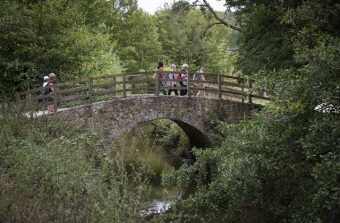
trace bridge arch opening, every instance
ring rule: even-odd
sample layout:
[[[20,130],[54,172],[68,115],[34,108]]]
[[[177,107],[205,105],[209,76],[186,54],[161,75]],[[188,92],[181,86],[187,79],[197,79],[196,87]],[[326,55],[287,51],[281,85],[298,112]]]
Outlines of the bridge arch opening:
[[[177,169],[184,164],[190,165],[194,163],[195,159],[192,151],[192,147],[202,147],[209,144],[207,137],[195,127],[182,121],[160,118],[147,121],[139,122],[125,131],[113,141],[117,144],[126,162],[137,167],[143,167],[146,175],[148,176],[148,184],[150,187],[150,193],[143,204],[142,211],[150,214],[156,207],[157,203],[166,206],[180,199],[179,195],[182,191],[175,185],[165,185],[162,183],[164,174],[171,172],[173,168]]]
[[[163,120],[168,122],[170,121],[176,124],[185,134],[188,138],[189,142],[189,147],[192,148],[194,147],[199,148],[203,148],[210,147],[212,144],[207,134],[203,132],[194,126],[185,122],[181,120],[168,118],[156,118],[158,119],[153,119],[145,121],[146,120],[139,122],[135,123],[135,125],[130,128],[125,130],[122,134],[123,135],[142,125],[146,123],[151,123],[156,121]]]
[[[185,132],[189,139],[191,148],[192,147],[203,148],[211,146],[211,142],[206,134],[199,130],[195,127],[182,121],[178,120],[171,120],[174,122]]]
[[[143,152],[137,148],[145,146],[152,147],[151,150],[158,150],[159,155],[154,154],[154,160],[157,156],[159,160],[154,162],[158,162],[165,159],[169,161],[168,164],[176,168],[186,162],[190,163],[194,163],[194,156],[192,152],[192,147],[201,148],[205,148],[211,146],[211,143],[207,135],[192,125],[180,120],[163,118],[154,119],[145,121],[137,122],[132,126],[128,128],[113,140],[121,144],[129,144],[124,147],[130,147],[129,150],[133,150],[137,153]],[[163,147],[159,150],[155,147]],[[148,150],[148,148],[144,148],[144,150]]]

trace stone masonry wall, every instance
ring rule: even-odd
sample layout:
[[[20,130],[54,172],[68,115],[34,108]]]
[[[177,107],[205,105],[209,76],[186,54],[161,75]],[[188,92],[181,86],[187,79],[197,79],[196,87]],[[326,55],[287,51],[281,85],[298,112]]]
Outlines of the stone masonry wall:
[[[230,123],[235,123],[242,119],[252,109],[252,105],[228,100],[222,100],[196,97],[163,96],[143,95],[138,95],[124,98],[120,98],[109,101],[94,103],[90,106],[82,106],[66,111],[73,116],[82,117],[86,117],[89,125],[94,128],[103,130],[114,139],[118,137],[125,132],[134,127],[139,123],[150,121],[157,119],[169,119],[174,121],[185,131],[189,138],[192,146],[202,147],[211,144],[211,132],[208,123],[209,118],[212,114],[221,116]]]

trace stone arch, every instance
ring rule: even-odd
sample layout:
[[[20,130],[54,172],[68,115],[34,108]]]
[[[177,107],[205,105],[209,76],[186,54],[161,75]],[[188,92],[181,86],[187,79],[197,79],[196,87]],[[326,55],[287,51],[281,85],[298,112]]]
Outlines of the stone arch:
[[[210,114],[218,112],[230,123],[234,123],[244,118],[245,113],[249,113],[253,105],[227,100],[221,100],[198,97],[160,96],[147,95],[140,95],[136,96],[131,96],[124,98],[118,98],[108,101],[94,103],[90,105],[77,107],[69,110],[72,116],[73,115],[86,117],[89,125],[99,129],[105,129],[112,139],[118,138],[121,134],[134,127],[139,123],[146,122],[158,119],[168,119],[173,121],[179,125],[187,135],[192,146],[201,147],[205,147],[210,146],[213,142],[210,128],[207,124]]]
[[[212,145],[208,135],[199,129],[198,129],[194,126],[190,124],[180,120],[171,119],[164,117],[158,117],[157,119],[153,119],[143,120],[139,122],[135,122],[135,124],[130,126],[122,131],[119,131],[119,133],[113,136],[112,134],[112,138],[117,138],[129,131],[135,127],[139,124],[147,122],[150,122],[159,119],[165,119],[170,120],[177,124],[184,132],[187,136],[189,140],[190,144],[190,147],[204,148]]]
[[[204,133],[193,126],[182,121],[178,120],[171,120],[173,121],[185,132],[188,137],[190,142],[190,146],[193,147],[202,148],[211,146],[211,141],[209,138],[209,136]]]

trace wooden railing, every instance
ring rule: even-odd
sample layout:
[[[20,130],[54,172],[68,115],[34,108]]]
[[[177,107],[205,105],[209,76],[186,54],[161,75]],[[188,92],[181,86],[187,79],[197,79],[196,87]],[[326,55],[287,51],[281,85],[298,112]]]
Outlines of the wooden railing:
[[[160,78],[156,74],[154,79],[154,72],[138,72],[136,73],[127,73],[115,75],[110,75],[91,77],[84,79],[65,82],[55,84],[53,94],[41,95],[40,93],[43,89],[47,89],[50,87],[32,89],[27,91],[16,93],[16,99],[17,103],[27,110],[32,109],[42,109],[49,103],[53,103],[55,111],[59,108],[65,108],[79,105],[88,104],[98,101],[108,100],[119,97],[126,97],[130,95],[143,94],[153,94],[157,96],[161,94],[163,88],[167,93],[169,89],[177,89],[179,94],[182,89],[187,91],[186,97],[196,96],[198,91],[205,91],[205,97],[220,99],[227,99],[250,103],[253,103],[253,100],[268,100],[268,97],[255,91],[252,86],[252,81],[237,77],[228,75],[215,74],[205,73],[205,81],[201,80],[193,80],[193,74],[188,74],[188,77],[184,79],[178,79]],[[168,85],[169,80],[176,84],[176,88]],[[187,81],[187,86],[181,86],[180,82]],[[164,71],[165,74],[171,72]]]

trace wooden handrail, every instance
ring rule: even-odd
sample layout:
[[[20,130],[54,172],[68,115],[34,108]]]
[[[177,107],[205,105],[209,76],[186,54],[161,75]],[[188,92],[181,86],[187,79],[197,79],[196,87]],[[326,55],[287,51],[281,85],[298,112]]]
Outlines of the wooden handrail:
[[[244,101],[245,98],[248,97],[248,103],[252,103],[254,99],[267,100],[269,98],[253,92],[253,81],[243,78],[220,74],[211,74],[204,80],[193,80],[192,78],[194,73],[189,73],[186,79],[187,87],[180,86],[179,82],[185,79],[171,79],[167,77],[161,78],[157,74],[153,80],[152,78],[156,72],[132,72],[113,75],[107,75],[92,77],[84,79],[71,81],[60,83],[56,83],[54,87],[55,91],[52,95],[38,95],[38,93],[50,87],[41,87],[22,92],[15,93],[15,97],[18,103],[26,100],[26,103],[34,103],[34,101],[53,98],[55,108],[60,103],[70,103],[85,99],[87,104],[90,104],[94,101],[99,100],[93,98],[100,95],[105,96],[118,96],[127,97],[128,94],[137,94],[142,91],[145,94],[152,93],[159,97],[161,89],[161,83],[163,83],[162,89],[166,90],[173,89],[182,90],[186,89],[188,97],[197,95],[192,94],[198,91],[214,92],[214,96],[220,100],[225,97],[235,97],[235,99]],[[180,71],[164,71],[164,73],[187,73]],[[176,87],[169,86],[167,82],[176,82]],[[237,79],[237,82],[232,81]],[[213,95],[209,95],[211,98]]]
[[[156,73],[155,76],[155,80],[156,88],[155,95],[158,96],[159,96],[160,90],[160,81],[161,81],[158,73]]]
[[[221,84],[221,77],[222,76],[218,75],[218,98],[220,101],[222,97]]]
[[[126,97],[126,75],[123,75],[123,97]]]

